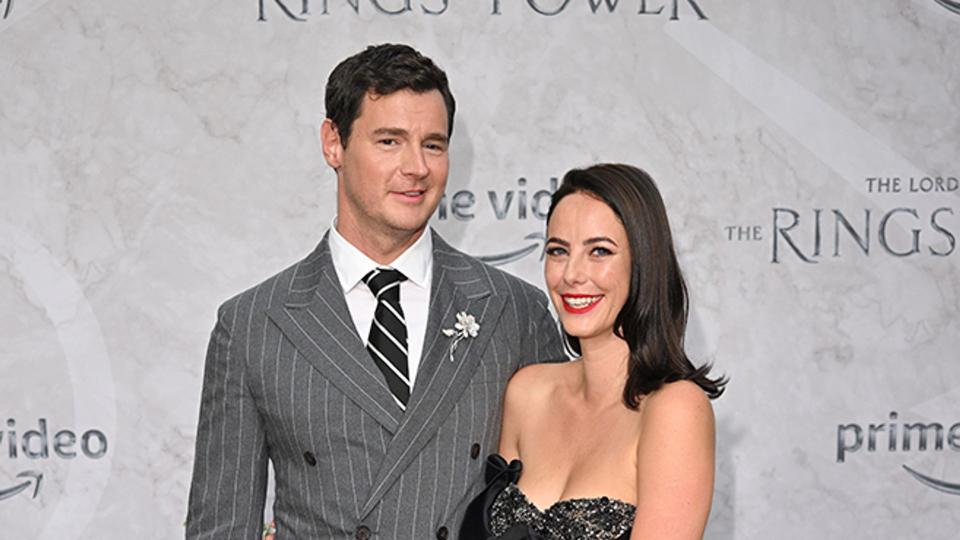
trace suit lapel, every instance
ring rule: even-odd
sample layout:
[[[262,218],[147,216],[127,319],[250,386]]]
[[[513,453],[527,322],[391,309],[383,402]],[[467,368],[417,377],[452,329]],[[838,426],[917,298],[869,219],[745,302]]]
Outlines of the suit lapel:
[[[382,376],[370,358],[354,326],[330,254],[326,235],[314,252],[298,266],[291,281],[289,294],[285,302],[273,305],[268,310],[268,315],[309,363],[326,377],[348,397],[392,433],[398,429],[402,412],[397,408]]]
[[[373,483],[373,488],[361,512],[361,516],[368,514],[383,495],[433,436],[465,390],[493,333],[497,321],[506,301],[505,297],[494,295],[482,266],[449,247],[438,235],[434,234],[434,258],[430,305],[422,358],[410,402]],[[481,326],[477,337],[463,339],[458,345],[451,361],[450,349],[453,339],[442,334],[442,328],[452,328],[456,320],[456,313],[463,311],[474,316]]]

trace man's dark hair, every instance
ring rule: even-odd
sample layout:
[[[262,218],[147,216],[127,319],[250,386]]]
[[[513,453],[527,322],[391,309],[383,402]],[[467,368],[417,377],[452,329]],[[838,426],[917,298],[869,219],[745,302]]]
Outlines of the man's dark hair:
[[[369,92],[378,95],[388,95],[404,89],[419,93],[438,90],[443,97],[448,117],[448,137],[452,134],[455,105],[455,101],[450,91],[446,74],[433,61],[409,46],[401,44],[383,44],[369,46],[365,50],[346,59],[336,66],[328,78],[325,94],[326,117],[331,120],[339,132],[342,146],[346,146],[352,130],[352,124],[359,115],[364,96]]]

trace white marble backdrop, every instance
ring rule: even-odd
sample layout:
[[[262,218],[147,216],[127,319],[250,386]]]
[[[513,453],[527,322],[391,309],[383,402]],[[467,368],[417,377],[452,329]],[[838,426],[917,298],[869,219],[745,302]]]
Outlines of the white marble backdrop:
[[[679,0],[284,0],[144,1],[0,0],[0,538],[170,539],[182,536],[205,347],[218,303],[310,252],[333,216],[334,175],[325,167],[316,141],[326,75],[338,61],[370,43],[402,40],[422,50],[447,69],[458,104],[448,196],[434,224],[455,245],[479,256],[531,251],[503,267],[540,285],[539,237],[551,177],[600,160],[641,165],[660,181],[693,297],[689,346],[695,357],[730,375],[729,391],[715,404],[718,422],[718,477],[708,539],[948,539],[960,531],[960,254],[954,245],[960,233],[960,10],[954,0],[849,0],[842,2]]]

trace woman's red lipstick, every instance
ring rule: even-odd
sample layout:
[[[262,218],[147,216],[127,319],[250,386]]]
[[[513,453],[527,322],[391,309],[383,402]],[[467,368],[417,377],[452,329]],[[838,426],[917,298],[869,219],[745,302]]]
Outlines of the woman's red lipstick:
[[[602,298],[602,295],[570,294],[565,294],[560,296],[564,300],[562,303],[565,311],[572,314],[581,314],[586,313],[593,309],[599,302]],[[581,307],[576,307],[568,303],[565,299],[581,299],[583,298],[596,298],[596,300]]]

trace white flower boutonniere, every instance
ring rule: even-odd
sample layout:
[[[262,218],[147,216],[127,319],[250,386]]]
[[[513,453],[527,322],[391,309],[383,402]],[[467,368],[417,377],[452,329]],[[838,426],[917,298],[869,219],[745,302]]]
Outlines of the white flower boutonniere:
[[[478,334],[480,327],[474,316],[465,312],[459,312],[455,315],[457,320],[453,328],[441,329],[445,336],[454,338],[450,346],[449,352],[450,360],[454,360],[454,353],[460,341],[469,338],[475,338]]]

